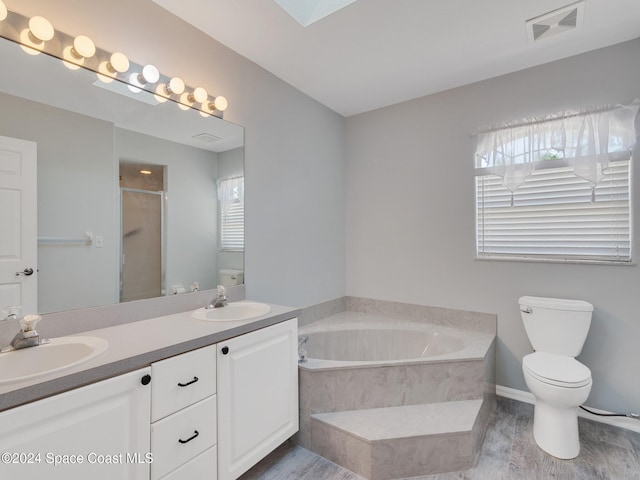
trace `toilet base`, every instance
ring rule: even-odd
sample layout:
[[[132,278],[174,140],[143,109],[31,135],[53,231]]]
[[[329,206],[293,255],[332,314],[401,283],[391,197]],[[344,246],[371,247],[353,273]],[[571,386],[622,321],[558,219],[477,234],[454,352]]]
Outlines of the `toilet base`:
[[[560,407],[548,404],[537,399],[534,410],[534,420],[533,433],[535,441],[540,448],[552,456],[562,459],[571,459],[577,457],[580,451],[580,447],[578,426],[577,407]]]

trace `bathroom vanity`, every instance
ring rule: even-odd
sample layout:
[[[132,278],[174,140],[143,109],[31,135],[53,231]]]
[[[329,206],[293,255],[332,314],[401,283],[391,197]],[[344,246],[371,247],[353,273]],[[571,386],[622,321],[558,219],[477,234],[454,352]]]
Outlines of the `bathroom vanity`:
[[[23,394],[27,396],[48,391],[56,394],[0,412],[0,478],[41,479],[134,479],[171,480],[200,478],[230,480],[238,477],[298,430],[297,343],[297,311],[276,306],[271,314],[250,321],[206,322],[184,317],[189,313],[163,317],[85,333],[108,338],[109,347],[104,353],[74,371],[15,389],[0,384],[0,406],[4,408]],[[131,353],[131,335],[153,325],[156,339],[139,342],[137,355]],[[80,387],[87,375],[93,375],[96,381]],[[78,386],[59,393],[55,389],[68,389],[75,379]],[[113,375],[107,372],[129,371]]]

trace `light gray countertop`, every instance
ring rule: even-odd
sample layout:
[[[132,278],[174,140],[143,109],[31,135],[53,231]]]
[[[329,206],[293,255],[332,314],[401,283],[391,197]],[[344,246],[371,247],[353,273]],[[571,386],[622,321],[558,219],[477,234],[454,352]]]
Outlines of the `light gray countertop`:
[[[25,381],[0,385],[0,411],[105,379],[147,366],[154,362],[199,348],[221,342],[298,316],[299,309],[270,304],[271,310],[268,314],[253,319],[240,321],[204,321],[193,318],[190,311],[79,333],[78,336],[93,336],[102,338],[108,341],[108,348],[97,356],[76,366]]]

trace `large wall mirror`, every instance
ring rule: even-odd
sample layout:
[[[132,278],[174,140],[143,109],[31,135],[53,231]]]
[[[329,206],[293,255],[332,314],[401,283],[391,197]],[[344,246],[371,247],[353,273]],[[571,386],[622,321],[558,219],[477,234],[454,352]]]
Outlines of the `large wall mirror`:
[[[37,211],[21,211],[18,215],[37,215],[37,269],[28,281],[37,281],[37,312],[47,313],[214,288],[218,284],[243,284],[244,261],[243,248],[244,197],[243,128],[216,117],[203,117],[195,110],[184,111],[172,102],[160,103],[150,94],[129,92],[125,84],[100,82],[94,73],[83,69],[69,70],[60,60],[44,55],[27,55],[14,43],[0,39],[0,136],[37,143]],[[0,309],[15,302],[10,289],[0,289]]]

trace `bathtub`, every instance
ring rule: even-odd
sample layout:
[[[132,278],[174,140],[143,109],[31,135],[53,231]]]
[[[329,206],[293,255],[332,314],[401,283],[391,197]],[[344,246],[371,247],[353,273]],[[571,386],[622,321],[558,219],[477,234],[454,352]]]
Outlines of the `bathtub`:
[[[356,312],[344,312],[299,329],[299,334],[305,340],[301,347],[300,352],[306,361],[300,363],[300,368],[311,369],[329,369],[367,367],[435,362],[451,360],[482,358],[493,337],[488,334],[416,321],[392,320],[374,315]]]
[[[306,361],[299,363],[300,415],[300,430],[296,441],[306,448],[316,451],[312,441],[310,426],[312,414],[395,406],[478,399],[495,390],[493,375],[495,334],[429,323],[428,321],[392,319],[376,314],[346,311],[299,328],[299,335],[308,339],[301,347]]]

